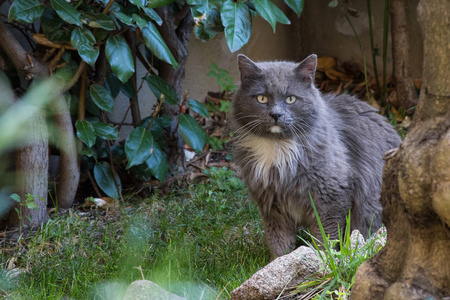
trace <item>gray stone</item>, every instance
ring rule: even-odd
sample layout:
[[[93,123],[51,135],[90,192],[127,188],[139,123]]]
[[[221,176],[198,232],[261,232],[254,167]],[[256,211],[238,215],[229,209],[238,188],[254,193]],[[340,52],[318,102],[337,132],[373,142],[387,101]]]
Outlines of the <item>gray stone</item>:
[[[127,289],[126,294],[125,292],[124,300],[185,300],[185,298],[179,296],[171,293],[165,290],[158,285],[150,281],[146,280],[138,280],[131,283]]]
[[[356,246],[358,248],[362,248],[365,244],[365,240],[364,238],[358,230],[354,230],[351,234],[350,238],[351,248],[353,250],[355,250]]]
[[[380,227],[374,236],[375,239],[373,247],[374,250],[377,250],[385,246],[387,237],[386,231],[386,227],[384,226]]]
[[[305,246],[301,246],[289,254],[279,257],[257,272],[240,286],[231,292],[231,300],[239,300],[244,299],[248,300],[255,299],[261,300],[268,299],[274,299],[284,291],[288,287],[295,286],[309,276],[319,271],[319,260],[315,251]]]

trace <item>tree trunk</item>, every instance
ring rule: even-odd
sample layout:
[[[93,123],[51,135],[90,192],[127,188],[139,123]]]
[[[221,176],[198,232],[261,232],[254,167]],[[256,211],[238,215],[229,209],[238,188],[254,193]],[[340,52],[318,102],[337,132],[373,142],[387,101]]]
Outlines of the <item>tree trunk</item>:
[[[430,0],[421,0],[418,7],[418,16],[424,38],[424,50],[423,83],[416,114],[407,136],[397,152],[386,163],[384,172],[381,200],[383,207],[383,218],[388,234],[386,246],[381,252],[358,269],[352,293],[352,300],[365,299],[413,299],[440,299],[450,296],[450,262],[449,257],[450,239],[450,75],[448,67],[450,63],[450,36],[448,32],[448,23],[450,19],[450,1]]]
[[[48,146],[48,134],[44,116],[37,113],[29,123],[29,134],[24,141],[24,145],[21,149],[17,150],[15,159],[16,163],[16,192],[22,199],[22,205],[16,203],[15,208],[19,210],[19,214],[13,209],[9,216],[8,225],[14,227],[25,225],[35,227],[45,222],[47,218],[48,169],[48,159],[49,155]],[[29,209],[25,204],[26,193],[35,196],[35,202],[38,206],[38,209]],[[43,201],[39,198],[45,199]]]
[[[194,26],[194,21],[187,4],[178,14],[173,15],[169,6],[158,8],[157,11],[163,20],[163,23],[159,29],[160,33],[179,65],[176,70],[172,65],[162,62],[159,71],[159,76],[166,80],[175,90],[181,102],[183,97],[182,88],[182,83],[185,73],[185,68],[188,55],[188,44],[191,33]],[[170,167],[175,166],[183,166],[185,169],[185,159],[183,147],[184,143],[177,129],[177,119],[180,109],[178,106],[170,105],[164,105],[164,112],[172,118],[173,122],[168,134],[169,138],[169,145],[167,150],[168,154],[168,162]]]
[[[77,158],[76,139],[73,131],[73,127],[69,109],[63,96],[58,96],[52,103],[51,108],[56,128],[58,145],[60,150],[60,165],[59,180],[57,190],[57,194],[58,206],[61,208],[70,208],[73,204],[78,186],[80,175]]]
[[[410,45],[408,35],[408,28],[406,16],[406,0],[392,0],[391,7],[391,18],[392,24],[391,28],[393,61],[393,76],[396,87],[397,98],[400,105],[408,115],[412,115],[414,111],[411,108],[417,105],[417,98],[416,93],[411,75],[409,73],[409,67],[410,63],[409,56],[409,51]]]

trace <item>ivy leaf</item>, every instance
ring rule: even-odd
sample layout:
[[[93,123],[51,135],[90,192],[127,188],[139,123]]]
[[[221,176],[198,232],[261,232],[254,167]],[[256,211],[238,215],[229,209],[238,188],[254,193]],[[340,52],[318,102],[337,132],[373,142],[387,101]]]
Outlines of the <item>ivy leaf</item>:
[[[152,134],[145,129],[141,127],[136,127],[130,134],[125,143],[125,152],[128,160],[127,169],[135,165],[140,165],[149,158],[152,152],[153,144],[153,139]]]
[[[25,23],[32,23],[41,17],[44,11],[45,6],[38,0],[14,0],[11,5],[8,14],[8,22],[12,22],[14,20]]]
[[[97,120],[93,121],[91,121],[95,134],[101,138],[105,140],[117,140],[119,137],[119,133],[116,128],[115,128],[110,124],[104,123]]]
[[[204,105],[196,100],[192,99],[188,100],[189,107],[191,108],[196,112],[203,116],[209,118],[209,113]]]
[[[72,6],[64,0],[50,0],[50,2],[51,6],[55,9],[56,13],[65,21],[70,24],[73,24],[78,26],[82,26],[82,23],[80,19],[81,15],[82,14],[78,11]]]
[[[103,191],[107,195],[112,198],[119,199],[119,193],[116,187],[112,170],[108,162],[102,161],[95,164],[94,169],[94,177],[98,185]],[[116,179],[118,183],[119,190],[121,190],[121,183],[120,178],[116,175]]]
[[[254,0],[254,4],[257,11],[266,21],[270,23],[273,29],[273,30],[275,34],[276,23],[278,22],[284,24],[290,24],[289,20],[283,12],[273,3],[269,0]]]
[[[99,54],[98,48],[94,46],[95,38],[90,30],[86,28],[81,28],[77,27],[72,31],[71,38],[71,43],[73,47],[77,49],[80,56],[85,62],[92,66],[94,66],[96,60]]]
[[[106,56],[110,64],[113,71],[117,76],[123,83],[127,82],[130,77],[134,74],[135,70],[133,57],[130,49],[128,44],[123,36],[119,35],[115,35],[108,38],[105,49]]]
[[[81,121],[82,120],[77,120],[75,124],[75,126],[77,130],[77,135],[88,147],[92,147],[94,144],[96,139],[94,129],[91,123],[85,120]]]
[[[221,16],[222,22],[224,26],[224,30],[227,43],[231,52],[235,52],[245,45],[248,41],[250,37],[252,25],[248,6],[242,1],[236,2],[231,1],[233,0],[227,0],[223,5],[221,11]]]
[[[154,143],[153,152],[149,159],[146,162],[150,170],[155,177],[161,182],[165,180],[168,170],[168,164],[166,154],[162,151],[157,143]]]
[[[178,119],[180,134],[184,141],[198,153],[202,151],[204,146],[206,142],[206,133],[202,127],[198,125],[194,118],[187,114],[181,114]]]
[[[299,18],[303,10],[304,6],[304,0],[284,0],[287,5],[296,13]]]
[[[178,96],[175,91],[165,80],[160,77],[156,75],[150,75],[144,78],[146,81],[150,89],[155,96],[155,97],[159,99],[161,98],[161,94],[164,94],[164,101],[169,104],[173,105],[177,105],[178,103]]]
[[[114,107],[114,100],[111,94],[108,89],[101,85],[97,84],[92,84],[89,90],[91,98],[96,105],[101,109],[110,112],[112,112]]]

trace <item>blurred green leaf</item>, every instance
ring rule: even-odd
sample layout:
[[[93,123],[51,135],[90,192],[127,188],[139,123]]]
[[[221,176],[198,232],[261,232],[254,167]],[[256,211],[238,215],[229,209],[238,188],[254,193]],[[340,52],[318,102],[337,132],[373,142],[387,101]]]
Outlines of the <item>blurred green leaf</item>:
[[[273,29],[273,30],[275,34],[276,24],[278,22],[284,24],[290,24],[289,20],[283,12],[273,3],[269,0],[254,0],[253,2],[257,11],[264,19],[270,23]]]
[[[96,28],[102,28],[106,30],[111,31],[115,29],[114,21],[108,15],[101,13],[95,14],[97,13],[84,12],[82,15],[82,22],[89,26],[89,27]]]
[[[25,23],[32,23],[37,20],[41,17],[44,11],[45,6],[38,0],[14,0],[11,5],[8,14],[8,22],[12,22],[14,20]]]
[[[102,161],[95,164],[94,169],[94,177],[98,185],[103,191],[107,195],[112,198],[118,199],[120,197],[116,187],[112,170],[110,164],[104,161]],[[118,183],[119,190],[121,190],[121,183],[120,178],[116,175],[116,179]]]
[[[209,113],[205,106],[201,103],[196,100],[192,99],[188,100],[189,107],[196,112],[203,116],[208,117],[209,117]]]
[[[123,13],[124,12],[117,11],[113,11],[113,15],[117,17],[121,22],[129,26],[134,26],[133,19],[129,16]]]
[[[151,91],[152,91],[156,98],[160,99],[161,98],[161,94],[164,94],[164,101],[169,104],[174,105],[178,104],[178,97],[175,91],[165,80],[160,77],[156,75],[150,75],[144,78],[146,81]]]
[[[152,152],[153,144],[153,138],[151,133],[141,127],[136,127],[130,134],[125,143],[125,152],[128,160],[127,169],[135,165],[140,165],[149,158]]]
[[[92,121],[94,120],[90,120],[91,125],[92,124],[95,134],[104,140],[117,140],[119,137],[119,133],[116,128],[115,128],[110,124],[105,123],[101,122],[98,120]]]
[[[304,0],[284,0],[287,5],[296,13],[299,18],[303,10],[304,6]]]
[[[224,30],[227,43],[231,52],[235,52],[244,46],[248,41],[250,37],[252,25],[248,6],[243,2],[234,2],[231,0],[227,0],[223,5],[221,11],[221,16],[222,22],[225,28]]]
[[[96,139],[94,129],[92,125],[88,121],[84,120],[77,120],[75,124],[75,126],[77,130],[77,135],[88,147],[92,147],[94,144]]]
[[[11,198],[15,201],[19,203],[22,201],[20,196],[18,194],[14,193],[10,195],[10,199]]]
[[[110,92],[113,98],[115,99],[118,95],[119,94],[122,83],[117,77],[111,70],[109,70],[106,72],[105,81],[105,86]]]
[[[108,38],[105,49],[106,55],[109,62],[113,71],[117,76],[123,83],[127,82],[130,77],[134,74],[135,70],[133,57],[130,49],[128,44],[123,36],[115,35]]]
[[[168,170],[168,164],[166,154],[160,149],[158,144],[154,142],[153,152],[149,159],[146,162],[150,170],[155,177],[161,182],[165,180]]]
[[[114,107],[114,100],[111,94],[107,88],[101,85],[97,84],[92,84],[89,90],[91,98],[96,105],[101,109],[110,112],[112,112]]]
[[[206,133],[202,127],[198,125],[194,118],[187,114],[181,114],[178,119],[180,134],[184,141],[198,153],[202,151],[204,146],[206,142]]]
[[[64,0],[50,0],[50,2],[51,6],[55,9],[56,13],[65,21],[70,24],[73,24],[78,26],[82,26],[82,23],[80,19],[81,15],[81,13],[74,8],[74,7]]]

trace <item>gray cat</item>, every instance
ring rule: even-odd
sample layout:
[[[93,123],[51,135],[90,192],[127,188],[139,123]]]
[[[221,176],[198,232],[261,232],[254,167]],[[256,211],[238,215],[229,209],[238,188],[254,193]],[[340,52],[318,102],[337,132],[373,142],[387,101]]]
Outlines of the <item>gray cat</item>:
[[[379,202],[384,153],[400,144],[401,140],[390,124],[371,106],[349,95],[322,95],[314,85],[317,56],[312,54],[300,63],[286,62],[254,62],[242,54],[237,57],[241,74],[241,84],[233,102],[231,121],[235,134],[236,163],[240,168],[251,198],[257,203],[263,220],[266,236],[272,259],[285,254],[294,249],[299,227],[308,228],[313,236],[321,237],[310,199],[309,192],[313,199],[326,233],[333,239],[338,239],[338,224],[341,231],[345,228],[346,215],[351,211],[351,230],[358,229],[366,237],[371,227],[372,233],[381,226],[381,216],[382,208]]]

